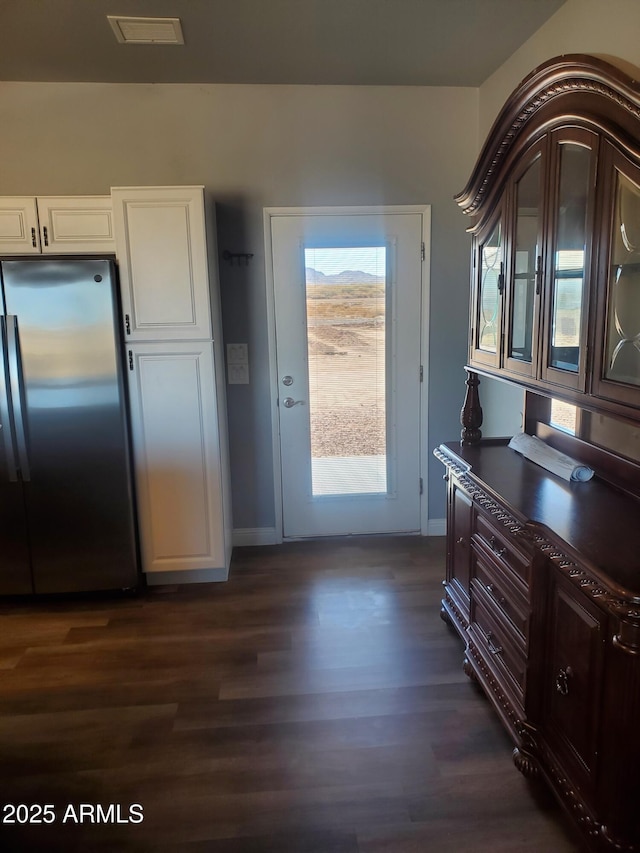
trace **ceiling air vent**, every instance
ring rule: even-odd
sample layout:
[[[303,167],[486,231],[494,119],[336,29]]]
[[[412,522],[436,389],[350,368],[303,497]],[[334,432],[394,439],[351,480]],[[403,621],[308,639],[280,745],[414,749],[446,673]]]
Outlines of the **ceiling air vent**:
[[[129,44],[184,44],[184,39],[179,18],[161,18],[139,17],[106,16],[119,42]]]

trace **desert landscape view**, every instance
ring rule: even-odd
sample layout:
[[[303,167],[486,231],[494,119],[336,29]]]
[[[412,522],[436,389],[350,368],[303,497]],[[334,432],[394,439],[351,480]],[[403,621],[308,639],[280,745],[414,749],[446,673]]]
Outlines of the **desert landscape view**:
[[[385,279],[365,273],[348,270],[333,276],[325,276],[313,269],[307,269],[307,320],[312,458],[384,455],[386,439],[385,416]]]

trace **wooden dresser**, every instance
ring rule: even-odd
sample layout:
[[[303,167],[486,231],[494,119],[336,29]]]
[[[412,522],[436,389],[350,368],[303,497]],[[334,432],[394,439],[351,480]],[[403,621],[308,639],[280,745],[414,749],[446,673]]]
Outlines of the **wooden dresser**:
[[[483,688],[515,743],[514,762],[525,775],[547,780],[590,850],[640,852],[640,87],[612,65],[587,56],[566,56],[548,62],[523,81],[497,117],[468,185],[456,200],[472,218],[472,275],[467,393],[461,415],[461,442],[443,444],[433,452],[446,468],[448,552],[442,614],[465,642],[464,668]],[[479,386],[483,374],[517,384],[524,389],[523,429],[596,470],[590,482],[568,482],[527,460],[507,446],[508,439],[482,440]]]

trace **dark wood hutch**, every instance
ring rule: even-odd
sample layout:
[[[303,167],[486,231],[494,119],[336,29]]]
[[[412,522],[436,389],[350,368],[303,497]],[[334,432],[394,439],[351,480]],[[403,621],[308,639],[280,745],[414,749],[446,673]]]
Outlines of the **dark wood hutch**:
[[[458,630],[466,645],[464,670],[481,684],[515,742],[514,761],[521,772],[547,780],[592,851],[640,851],[640,85],[612,65],[590,56],[574,55],[553,59],[530,74],[510,97],[493,126],[469,182],[455,200],[472,219],[472,275],[467,393],[461,415],[462,441],[441,445],[434,453],[446,466],[448,549],[442,616]],[[594,468],[596,476],[586,483],[564,481],[508,449],[508,439],[481,439],[480,377],[485,375],[517,383],[524,391],[524,430]],[[570,430],[554,422],[555,401],[575,407],[575,425]]]

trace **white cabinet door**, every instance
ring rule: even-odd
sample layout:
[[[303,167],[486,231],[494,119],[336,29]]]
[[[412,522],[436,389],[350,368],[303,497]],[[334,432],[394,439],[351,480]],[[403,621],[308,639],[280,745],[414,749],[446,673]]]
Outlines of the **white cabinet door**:
[[[228,567],[228,542],[226,549],[222,491],[222,475],[212,342],[136,344],[129,347],[129,382],[138,507],[143,569],[148,572]]]
[[[100,254],[116,252],[113,230],[111,200],[109,196],[71,196],[67,197],[0,197],[0,255],[52,253],[61,254]]]
[[[40,228],[42,253],[94,253],[98,254],[115,252],[111,200],[110,196],[78,196],[76,197],[38,197],[37,202]]]
[[[40,245],[36,199],[32,197],[0,197],[0,255],[15,254],[40,254]]]
[[[123,311],[129,341],[206,339],[211,337],[208,269],[204,209],[204,192],[202,187],[147,187],[143,188],[112,188],[112,196],[117,252],[120,274]]]

